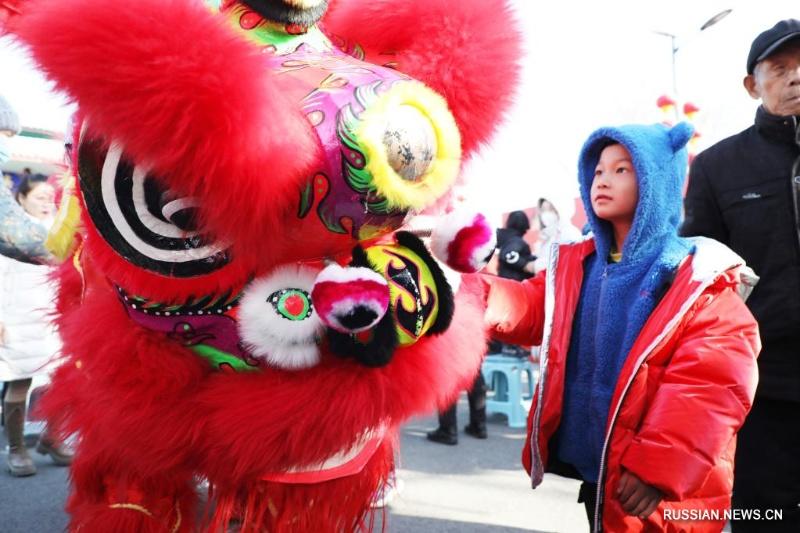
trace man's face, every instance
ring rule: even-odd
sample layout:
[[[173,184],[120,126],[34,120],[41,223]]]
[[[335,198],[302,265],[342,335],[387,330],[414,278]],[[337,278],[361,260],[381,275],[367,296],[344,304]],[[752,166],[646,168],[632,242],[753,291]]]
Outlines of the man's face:
[[[779,116],[800,115],[800,39],[795,39],[782,47],[776,52],[757,64],[754,74],[746,77],[744,81],[745,87],[754,99],[761,99],[763,107],[770,113]]]
[[[592,209],[599,218],[611,222],[619,222],[628,223],[632,222],[637,207],[639,194],[637,176],[629,153],[623,145],[615,144],[607,147],[603,150],[596,166],[594,177],[591,188],[591,197]]]

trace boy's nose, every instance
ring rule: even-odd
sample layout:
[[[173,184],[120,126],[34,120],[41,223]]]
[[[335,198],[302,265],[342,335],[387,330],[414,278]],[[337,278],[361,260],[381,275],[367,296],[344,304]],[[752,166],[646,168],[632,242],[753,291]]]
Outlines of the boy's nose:
[[[605,174],[601,174],[595,178],[598,188],[608,188],[609,186],[609,181]]]

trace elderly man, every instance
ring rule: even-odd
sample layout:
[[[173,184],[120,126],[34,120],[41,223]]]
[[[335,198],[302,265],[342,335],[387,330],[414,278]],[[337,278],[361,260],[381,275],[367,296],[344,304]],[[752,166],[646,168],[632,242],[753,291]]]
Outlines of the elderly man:
[[[26,262],[47,262],[51,256],[44,246],[46,233],[41,226],[29,220],[21,208],[14,200],[10,189],[3,182],[0,186],[0,254]],[[10,156],[10,151],[8,147],[8,139],[20,132],[19,118],[4,98],[0,95],[0,165],[6,162]]]
[[[753,409],[740,432],[736,457],[733,502],[734,509],[760,509],[761,519],[767,518],[767,509],[783,509],[783,519],[779,521],[733,521],[734,533],[753,531],[800,531],[800,349],[800,20],[783,20],[762,33],[753,41],[748,58],[744,87],[753,98],[761,101],[752,127],[720,142],[699,155],[692,164],[685,206],[686,218],[682,231],[684,235],[703,235],[722,241],[743,257],[762,279],[747,302],[760,325],[763,347],[759,360],[760,381]]]

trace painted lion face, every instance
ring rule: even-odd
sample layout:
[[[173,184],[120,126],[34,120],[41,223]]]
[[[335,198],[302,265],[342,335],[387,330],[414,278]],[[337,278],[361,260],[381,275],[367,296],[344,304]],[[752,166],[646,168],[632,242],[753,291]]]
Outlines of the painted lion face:
[[[373,241],[400,227],[411,212],[429,205],[448,191],[460,168],[460,136],[444,101],[430,89],[394,70],[363,62],[336,49],[316,28],[294,36],[254,15],[255,4],[297,10],[324,10],[326,1],[224,3],[221,12],[238,31],[265,51],[263,65],[283,85],[286,98],[293,103],[317,139],[318,155],[308,172],[287,183],[265,205],[252,203],[252,191],[238,186],[236,175],[205,176],[203,168],[196,169],[195,186],[201,193],[190,195],[174,184],[171,175],[162,175],[128,155],[124,146],[92,132],[91,123],[83,130],[77,155],[80,187],[91,227],[113,253],[109,261],[120,268],[107,268],[109,277],[127,290],[160,299],[197,297],[198,293],[237,291],[251,278],[267,275],[277,266],[291,262],[312,263],[330,260],[345,262],[354,245]],[[251,230],[231,230],[224,236],[206,214],[222,202],[235,208],[218,216],[226,220],[242,220]],[[205,193],[201,180],[224,180],[231,185],[215,195]],[[271,168],[264,167],[262,182],[250,185],[269,191],[273,186]],[[178,138],[164,141],[180,143]]]

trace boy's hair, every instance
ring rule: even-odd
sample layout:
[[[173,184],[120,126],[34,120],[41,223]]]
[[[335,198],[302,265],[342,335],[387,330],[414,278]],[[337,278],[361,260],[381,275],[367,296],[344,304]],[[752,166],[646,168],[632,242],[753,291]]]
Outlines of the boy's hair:
[[[610,146],[618,145],[621,143],[611,138],[606,138],[599,142],[597,148],[597,153],[600,154],[607,148]]]

